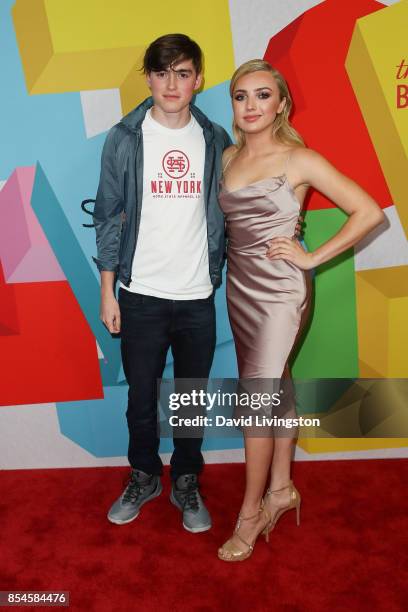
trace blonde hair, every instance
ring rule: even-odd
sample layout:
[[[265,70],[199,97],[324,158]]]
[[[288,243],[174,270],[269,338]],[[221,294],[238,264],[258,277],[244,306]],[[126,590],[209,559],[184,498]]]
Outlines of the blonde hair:
[[[292,99],[286,81],[280,72],[274,68],[266,61],[259,59],[255,59],[246,62],[239,67],[234,73],[231,79],[230,86],[230,94],[232,99],[237,81],[242,77],[248,74],[259,71],[267,71],[273,76],[277,84],[281,101],[284,97],[286,101],[284,108],[281,113],[277,114],[273,124],[272,132],[274,137],[281,143],[291,145],[305,146],[303,139],[290,123],[289,117],[292,107]],[[238,150],[244,146],[245,142],[245,133],[236,124],[234,119],[232,127]]]

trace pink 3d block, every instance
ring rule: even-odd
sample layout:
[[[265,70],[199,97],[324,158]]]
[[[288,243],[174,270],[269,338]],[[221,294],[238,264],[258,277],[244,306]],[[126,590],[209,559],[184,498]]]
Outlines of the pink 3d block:
[[[0,257],[6,283],[18,283],[65,280],[65,276],[31,207],[31,197],[35,174],[35,167],[20,167],[14,171],[0,192]]]

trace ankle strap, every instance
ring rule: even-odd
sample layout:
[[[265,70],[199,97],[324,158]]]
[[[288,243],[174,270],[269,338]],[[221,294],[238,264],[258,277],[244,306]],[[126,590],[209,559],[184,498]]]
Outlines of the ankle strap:
[[[276,492],[279,492],[291,487],[293,483],[292,484],[292,480],[290,480],[289,484],[279,489],[273,490],[272,491],[269,487],[267,490],[266,494],[269,495]]]
[[[250,516],[248,517],[244,517],[240,514],[238,515],[238,519],[241,520],[248,520],[256,518],[263,509],[263,505],[261,505],[261,506],[255,515]]]

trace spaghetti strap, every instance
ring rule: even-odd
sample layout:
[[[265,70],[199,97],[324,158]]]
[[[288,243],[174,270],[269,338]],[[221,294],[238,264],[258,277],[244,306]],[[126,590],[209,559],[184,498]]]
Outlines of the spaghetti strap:
[[[226,163],[223,169],[222,174],[225,175],[226,170],[228,167],[233,158],[236,156],[237,152],[238,151],[233,151],[235,152],[231,154]]]

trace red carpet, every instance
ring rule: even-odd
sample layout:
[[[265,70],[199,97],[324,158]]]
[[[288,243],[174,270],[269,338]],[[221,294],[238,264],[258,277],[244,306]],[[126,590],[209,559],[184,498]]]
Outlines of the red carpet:
[[[161,497],[146,505],[135,522],[125,526],[112,525],[106,521],[106,511],[121,490],[128,471],[123,468],[5,471],[0,474],[0,511],[2,551],[0,590],[70,590],[71,602],[70,609],[101,612],[136,610],[144,612],[167,610],[178,611],[250,610],[261,611],[401,611],[407,609],[407,459],[312,462],[294,463],[293,478],[302,495],[301,526],[296,528],[294,511],[287,513],[280,521],[268,546],[263,539],[258,541],[252,558],[242,563],[228,564],[216,558],[217,547],[229,536],[235,520],[243,484],[243,465],[207,465],[201,480],[207,504],[212,513],[214,526],[209,532],[192,535],[182,529],[179,512],[168,502],[169,486],[167,469],[165,476],[165,489]]]

